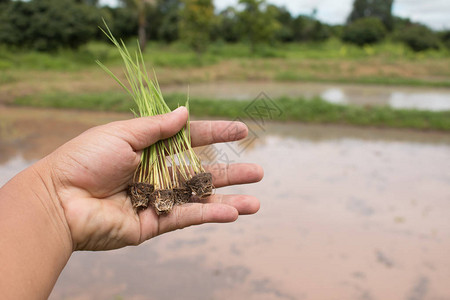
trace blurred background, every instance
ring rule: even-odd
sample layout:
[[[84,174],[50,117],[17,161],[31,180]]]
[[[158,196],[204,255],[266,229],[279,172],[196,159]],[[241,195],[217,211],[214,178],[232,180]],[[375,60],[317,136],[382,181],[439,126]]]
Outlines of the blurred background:
[[[57,299],[449,299],[450,249],[450,1],[367,0],[323,1],[253,0],[36,0],[22,1],[0,0],[0,186],[15,174],[90,127],[115,120],[131,118],[132,99],[94,62],[99,60],[125,81],[120,55],[99,28],[106,26],[134,52],[140,44],[149,71],[155,70],[165,99],[172,108],[184,103],[189,92],[191,114],[195,120],[204,118],[242,120],[250,127],[249,138],[243,141],[198,150],[205,163],[230,163],[248,161],[262,164],[266,177],[261,183],[224,189],[218,192],[253,194],[261,199],[261,210],[256,216],[240,218],[236,223],[223,225],[204,225],[164,235],[141,246],[100,253],[86,252],[75,253],[60,278],[50,298]]]

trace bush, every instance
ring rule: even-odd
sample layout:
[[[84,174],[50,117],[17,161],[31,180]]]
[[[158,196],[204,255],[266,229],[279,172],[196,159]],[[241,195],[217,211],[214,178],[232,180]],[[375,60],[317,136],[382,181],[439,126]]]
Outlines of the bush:
[[[169,43],[173,42],[179,39],[179,28],[181,0],[158,0],[157,3],[156,9],[151,19],[147,18],[148,22],[148,27],[147,31],[150,32],[152,27],[157,31],[150,37]]]
[[[136,12],[128,8],[119,7],[112,10],[112,22],[107,24],[113,24],[110,27],[115,36],[119,37],[122,39],[127,39],[131,37],[136,37],[138,30],[138,18]]]
[[[292,29],[293,33],[293,40],[298,41],[323,41],[328,39],[331,35],[331,31],[328,25],[326,25],[317,20],[313,18],[308,16],[303,16],[301,15],[296,18],[293,21]]]
[[[352,23],[345,26],[342,38],[344,41],[356,44],[360,46],[367,44],[372,44],[376,43],[380,41],[384,38],[386,34],[386,30],[382,22],[377,18],[372,17],[370,18],[362,18],[357,20]]]
[[[220,40],[230,43],[234,43],[238,42],[241,38],[239,28],[237,13],[236,9],[232,7],[228,7],[217,15],[217,19],[213,24],[211,32],[211,39],[215,41]]]
[[[422,51],[429,49],[439,49],[439,39],[437,35],[427,27],[423,25],[417,24],[413,24],[413,25],[406,27],[402,30],[397,32],[396,39],[403,42],[407,45],[413,50],[417,52]]]
[[[440,33],[440,37],[442,42],[446,48],[450,49],[450,30],[446,30],[448,31],[444,31]]]
[[[69,48],[77,48],[94,37],[99,21],[97,14],[97,9],[84,4],[78,4],[70,0],[36,0],[28,2],[18,1],[13,1],[3,7],[0,13],[0,44],[43,51],[55,50],[62,47]]]

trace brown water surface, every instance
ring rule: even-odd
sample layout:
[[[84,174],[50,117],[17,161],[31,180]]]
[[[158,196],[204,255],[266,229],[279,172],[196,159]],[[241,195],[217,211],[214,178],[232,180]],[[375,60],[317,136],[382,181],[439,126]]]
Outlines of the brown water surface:
[[[78,252],[74,253],[49,299],[409,299],[450,299],[450,215],[450,134],[392,130],[364,129],[335,126],[317,126],[298,124],[267,124],[262,128],[249,124],[252,130],[248,142],[213,146],[208,153],[213,153],[212,162],[230,162],[247,161],[259,163],[265,168],[265,179],[259,184],[226,188],[220,192],[252,194],[260,198],[262,205],[258,215],[241,217],[233,224],[211,224],[188,228],[161,236],[139,246],[106,252]],[[128,118],[129,114],[117,114],[8,108],[0,107],[0,184],[65,141],[91,126],[118,119]]]

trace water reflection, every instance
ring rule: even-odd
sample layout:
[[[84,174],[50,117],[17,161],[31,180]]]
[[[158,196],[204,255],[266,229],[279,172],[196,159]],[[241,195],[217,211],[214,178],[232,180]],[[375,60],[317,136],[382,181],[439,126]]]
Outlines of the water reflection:
[[[389,105],[394,108],[410,108],[422,110],[443,111],[450,110],[450,96],[443,93],[430,92],[426,93],[413,93],[395,92],[391,94],[389,101]]]
[[[243,83],[235,82],[217,82],[213,83],[205,83],[193,84],[189,86],[190,96],[197,97],[223,99],[247,100],[252,99],[262,91],[273,98],[277,98],[285,96],[290,97],[304,97],[308,99],[319,97],[331,103],[343,104],[368,105],[387,105],[397,108],[402,108],[439,111],[450,110],[450,89],[444,88],[404,87],[340,84],[316,83],[298,82],[294,83],[272,82],[247,82]],[[167,86],[162,88],[165,93],[185,93],[189,90],[187,86],[179,85],[181,86]]]
[[[130,118],[131,114],[122,114],[98,112],[74,111],[70,111],[47,109],[39,109],[19,108],[0,106],[0,165],[14,157],[19,156],[28,161],[38,159],[43,157],[68,140],[76,136],[91,127],[116,120]]]
[[[320,95],[321,98],[330,103],[339,104],[348,104],[348,99],[347,101],[348,96],[340,89],[336,88],[329,88],[331,89],[327,89],[323,92]]]

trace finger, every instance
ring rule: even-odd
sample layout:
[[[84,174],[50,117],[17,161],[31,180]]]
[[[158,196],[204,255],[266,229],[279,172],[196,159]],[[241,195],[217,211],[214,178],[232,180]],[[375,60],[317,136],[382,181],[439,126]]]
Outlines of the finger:
[[[211,173],[213,178],[213,183],[216,188],[232,185],[241,184],[245,184],[258,182],[263,179],[264,173],[262,167],[256,164],[244,163],[238,163],[234,164],[220,164],[208,165],[204,166],[205,170]]]
[[[146,117],[114,122],[106,125],[109,133],[120,137],[129,143],[134,150],[141,150],[149,146],[162,139],[168,138],[174,135],[184,127],[187,121],[188,115],[186,107],[180,107],[169,113],[150,117]]]
[[[159,221],[158,234],[161,234],[178,229],[184,228],[193,225],[197,225],[207,223],[226,223],[235,221],[238,217],[238,213],[237,209],[231,206],[217,203],[209,203],[205,204],[199,203],[190,203],[179,206],[175,206],[169,215],[160,216]]]
[[[248,128],[244,123],[235,121],[193,121],[190,123],[191,133],[191,142],[193,147],[202,146],[211,144],[215,143],[235,141],[240,140],[246,137],[248,133]]]
[[[207,198],[202,201],[204,203],[216,203],[225,204],[234,207],[238,212],[241,215],[255,214],[260,208],[260,204],[259,200],[255,197],[247,195],[229,195],[217,194]]]

